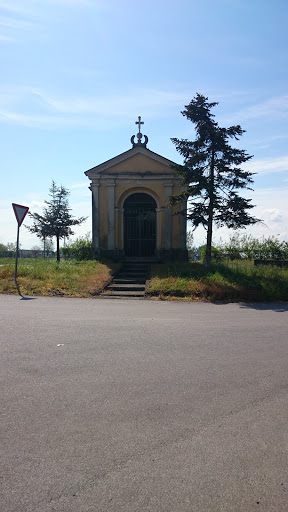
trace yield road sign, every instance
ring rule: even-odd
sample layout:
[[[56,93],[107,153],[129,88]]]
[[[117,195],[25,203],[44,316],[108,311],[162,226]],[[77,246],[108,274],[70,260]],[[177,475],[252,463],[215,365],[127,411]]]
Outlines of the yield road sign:
[[[19,228],[20,227],[29,209],[29,207],[24,206],[13,203],[12,204],[14,211],[18,224]]]

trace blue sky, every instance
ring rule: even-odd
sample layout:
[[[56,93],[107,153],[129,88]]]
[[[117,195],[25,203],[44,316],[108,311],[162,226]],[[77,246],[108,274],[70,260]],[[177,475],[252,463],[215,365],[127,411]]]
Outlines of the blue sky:
[[[91,201],[88,178],[83,174],[86,170],[129,149],[131,136],[137,132],[135,122],[140,114],[145,123],[142,132],[149,136],[148,148],[180,164],[181,159],[171,141],[171,137],[194,139],[193,125],[179,113],[198,92],[220,103],[213,111],[220,126],[239,124],[246,130],[239,146],[254,156],[248,168],[256,173],[253,192],[248,192],[255,207],[254,215],[264,220],[264,224],[249,228],[248,232],[256,236],[278,235],[288,241],[288,61],[287,28],[288,0],[147,0],[143,2],[122,0],[0,0],[0,128],[1,162],[0,215],[0,243],[14,242],[16,238],[16,223],[11,202],[29,206],[32,212],[41,212],[52,179],[70,189],[70,205],[75,216],[88,216],[87,221],[75,231],[78,236],[91,231]],[[21,245],[27,249],[39,244],[39,240],[21,227]],[[204,231],[196,230],[195,243],[203,243]],[[227,237],[227,230],[215,231],[215,240]]]

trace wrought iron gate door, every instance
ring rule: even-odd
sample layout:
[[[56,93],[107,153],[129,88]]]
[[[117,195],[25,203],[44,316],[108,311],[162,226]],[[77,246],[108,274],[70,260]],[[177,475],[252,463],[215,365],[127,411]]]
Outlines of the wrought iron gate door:
[[[140,201],[138,197],[137,206],[135,199],[124,204],[124,226],[125,252],[126,256],[138,257],[153,256],[156,248],[156,203],[152,206],[154,202],[153,198],[145,194],[133,194],[133,196],[142,196],[142,201]],[[149,199],[149,203],[147,200],[143,201],[143,196],[145,196]]]

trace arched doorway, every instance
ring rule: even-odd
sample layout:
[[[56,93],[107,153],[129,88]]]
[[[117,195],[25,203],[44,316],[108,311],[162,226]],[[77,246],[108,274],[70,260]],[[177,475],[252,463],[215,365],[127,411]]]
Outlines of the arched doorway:
[[[131,257],[147,257],[155,255],[156,243],[156,209],[157,205],[155,200],[149,195],[145,193],[133,193],[124,201],[124,243],[125,255]]]

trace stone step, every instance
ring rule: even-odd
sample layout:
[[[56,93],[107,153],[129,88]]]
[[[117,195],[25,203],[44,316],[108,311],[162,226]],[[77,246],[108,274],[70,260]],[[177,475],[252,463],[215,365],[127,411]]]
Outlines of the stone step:
[[[144,297],[145,293],[144,292],[136,291],[133,292],[129,291],[106,291],[101,294],[101,297],[140,297]]]
[[[118,299],[127,300],[143,300],[145,299],[145,295],[138,296],[130,295],[113,295],[109,294],[105,295],[103,292],[99,297],[102,299],[109,300],[107,299],[116,300],[120,300]]]
[[[120,278],[118,277],[113,280],[113,283],[118,284],[144,284],[146,283],[146,279],[144,278],[124,278],[126,277]]]
[[[150,267],[150,265],[122,265],[121,269],[122,268],[136,269],[139,270],[137,269],[141,270],[139,269],[148,270]]]
[[[120,275],[122,276],[117,276],[112,282],[114,283],[120,280],[120,282],[127,281],[129,282],[127,283],[126,284],[132,283],[130,284],[138,284],[138,283],[142,284],[146,283],[147,279],[147,276],[134,276]]]
[[[131,270],[120,270],[120,272],[118,272],[117,277],[122,276],[126,277],[131,276],[131,277],[133,276],[142,278],[147,276],[147,272],[138,272]]]
[[[128,273],[143,274],[147,275],[149,273],[149,269],[139,269],[127,267],[128,268],[121,268],[120,273]]]
[[[133,263],[131,262],[125,262],[117,275],[104,291],[102,292],[101,297],[106,298],[141,298],[145,298],[145,285],[150,273],[150,265],[142,262]]]
[[[125,266],[142,266],[149,267],[150,265],[149,263],[141,262],[134,262],[136,263],[128,262],[122,262],[122,265]]]
[[[113,291],[145,291],[145,284],[117,284],[113,282],[106,288],[106,290]]]

